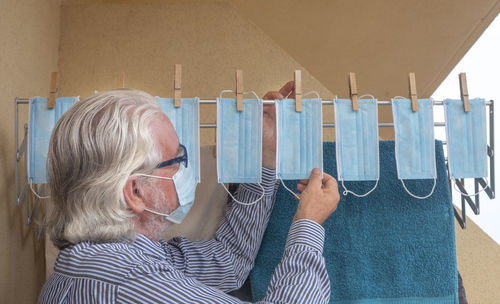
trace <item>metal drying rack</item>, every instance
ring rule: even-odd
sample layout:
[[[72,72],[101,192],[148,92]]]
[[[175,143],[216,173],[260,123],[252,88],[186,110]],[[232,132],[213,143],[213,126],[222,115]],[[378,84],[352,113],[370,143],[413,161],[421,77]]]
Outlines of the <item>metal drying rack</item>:
[[[37,240],[41,239],[43,235],[45,226],[45,215],[42,220],[38,219],[39,210],[42,209],[44,216],[46,213],[46,205],[40,198],[29,195],[29,183],[26,175],[20,182],[20,165],[22,158],[26,159],[26,155],[28,135],[28,126],[27,121],[23,126],[23,133],[21,144],[19,144],[19,106],[24,105],[29,105],[32,99],[26,98],[15,98],[15,146],[16,156],[15,176],[16,198],[16,205],[19,206],[24,203],[26,207],[26,225],[35,224],[35,231]],[[489,183],[483,178],[474,178],[474,187],[476,195],[473,195],[474,200],[469,196],[465,195],[461,195],[461,210],[459,210],[453,205],[455,217],[462,228],[466,229],[466,202],[476,215],[480,214],[480,196],[478,192],[481,187],[490,199],[495,199],[495,172],[494,143],[494,102],[491,100],[486,102],[489,115],[489,140],[487,153],[489,160]],[[458,187],[464,194],[469,194],[465,188],[465,179],[460,179],[455,181]],[[43,185],[32,185],[37,193],[44,195],[47,188]],[[199,104],[216,104],[216,100],[199,100]],[[200,128],[216,128],[216,124],[208,124],[200,124]],[[336,123],[323,123],[323,128],[334,128]],[[393,127],[394,123],[379,123],[378,127]],[[377,105],[391,105],[391,101],[377,101]],[[434,127],[445,127],[445,122],[434,122]],[[323,105],[334,105],[334,100],[321,101]],[[274,104],[275,100],[264,100],[263,104]],[[434,101],[434,105],[443,105],[443,101]],[[448,178],[450,189],[452,192],[452,180]],[[447,158],[445,158],[447,169],[448,167]],[[444,140],[442,144],[447,144]],[[20,185],[22,181],[22,190]]]

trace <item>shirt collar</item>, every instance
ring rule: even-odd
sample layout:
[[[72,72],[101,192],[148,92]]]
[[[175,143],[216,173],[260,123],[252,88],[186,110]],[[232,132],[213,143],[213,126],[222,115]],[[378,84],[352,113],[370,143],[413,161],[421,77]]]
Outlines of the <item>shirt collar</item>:
[[[139,249],[143,251],[145,254],[152,255],[159,258],[164,260],[166,257],[165,251],[163,249],[160,243],[156,241],[154,241],[145,236],[141,234],[137,234],[137,236],[133,244],[134,247]]]

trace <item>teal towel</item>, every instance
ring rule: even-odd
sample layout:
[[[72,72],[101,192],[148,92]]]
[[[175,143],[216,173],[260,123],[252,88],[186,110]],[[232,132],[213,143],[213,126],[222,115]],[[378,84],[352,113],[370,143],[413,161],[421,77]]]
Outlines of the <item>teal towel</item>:
[[[458,303],[458,287],[454,227],[454,216],[444,159],[443,148],[441,141],[436,141],[436,152],[438,177],[435,191],[432,196],[424,200],[415,199],[406,193],[397,177],[393,141],[380,141],[380,181],[376,190],[366,197],[358,198],[351,195],[341,197],[337,210],[323,225],[326,231],[324,255],[331,286],[331,303]],[[258,300],[263,298],[275,268],[281,259],[288,231],[298,203],[281,185],[278,191],[274,208],[250,277],[253,299]],[[324,171],[336,177],[335,143],[324,143]],[[433,180],[406,180],[407,189],[418,195],[426,195],[433,186]],[[345,182],[346,187],[358,193],[364,193],[373,187],[374,182]],[[286,181],[287,187],[295,189],[297,181]]]

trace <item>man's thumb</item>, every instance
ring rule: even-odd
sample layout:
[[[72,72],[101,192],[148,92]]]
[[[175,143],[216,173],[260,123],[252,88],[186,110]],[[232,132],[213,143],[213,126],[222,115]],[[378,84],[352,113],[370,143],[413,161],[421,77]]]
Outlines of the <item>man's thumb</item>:
[[[309,182],[308,184],[311,185],[311,184],[314,186],[321,186],[322,181],[322,177],[321,170],[317,168],[314,168],[311,172]]]

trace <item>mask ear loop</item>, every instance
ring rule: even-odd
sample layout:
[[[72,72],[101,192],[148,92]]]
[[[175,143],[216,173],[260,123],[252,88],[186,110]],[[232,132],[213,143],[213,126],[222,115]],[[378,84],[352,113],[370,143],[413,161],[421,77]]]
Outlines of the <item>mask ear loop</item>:
[[[304,96],[302,97],[312,94],[316,95],[317,99],[321,99],[319,93],[316,91],[310,91],[301,95]]]
[[[379,178],[378,179],[377,177],[376,182],[372,189],[371,189],[367,192],[363,194],[358,194],[352,191],[347,189],[344,184],[344,180],[342,178],[341,183],[341,184],[344,190],[343,193],[344,196],[348,196],[346,195],[351,194],[359,198],[364,197],[368,195],[374,191],[377,187],[378,186]],[[364,94],[359,97],[359,99],[362,99],[364,97],[371,97],[371,99],[376,100],[374,96],[370,94]]]
[[[434,178],[434,181],[433,186],[431,191],[428,195],[422,196],[418,196],[410,192],[407,188],[405,184],[403,179],[400,179],[401,182],[403,187],[408,194],[413,197],[417,199],[425,199],[431,196],[433,193],[435,189],[436,183],[436,178]],[[396,96],[392,98],[393,100],[396,99],[409,99],[402,96]]]
[[[300,200],[300,198],[297,194],[287,187],[281,177],[282,176],[278,176],[278,178],[281,182],[281,183],[285,189],[293,195],[299,200]]]
[[[161,216],[167,217],[171,214],[166,214],[156,211],[152,209],[146,208],[146,207],[143,209],[151,213]]]
[[[401,183],[402,183],[403,187],[408,194],[413,197],[417,199],[425,199],[431,196],[433,193],[435,189],[436,183],[436,179],[434,179],[434,183],[431,191],[428,195],[424,196],[419,196],[415,195],[408,190],[404,183],[403,179],[400,179]]]
[[[486,186],[482,188],[482,189],[477,192],[473,194],[465,194],[458,188],[457,187],[456,183],[456,179],[453,181],[455,181],[454,185],[454,189],[462,195],[467,197],[471,197],[475,196],[484,191],[485,191],[489,184],[489,180],[486,178],[485,177],[486,181]]]
[[[233,90],[222,90],[220,93],[219,98],[223,98],[223,94],[228,93],[235,93],[235,91]],[[252,94],[256,97],[257,100],[261,100],[255,92],[256,91],[248,91],[246,92],[242,92],[243,95]]]
[[[136,176],[141,176],[155,178],[167,180],[173,180],[173,178],[169,177],[164,177],[153,175],[144,174],[140,173],[134,174]]]
[[[250,203],[248,203],[242,202],[236,199],[230,192],[222,182],[221,184],[224,189],[233,200],[234,201],[239,204],[246,206],[251,206],[262,200],[265,194],[265,190],[263,186],[259,183],[257,183],[262,190],[262,195],[256,200]]]
[[[349,193],[359,198],[364,197],[368,195],[375,190],[378,185],[379,179],[377,179],[375,184],[373,188],[364,194],[358,194],[352,191],[347,189],[344,184],[344,182],[345,181],[341,180],[341,184],[344,190],[343,193],[344,196],[348,196],[346,195],[349,194]]]
[[[41,199],[41,200],[50,198],[50,196],[40,196],[34,189],[32,185],[33,185],[31,178],[30,181],[30,189],[33,194],[39,199]]]
[[[255,204],[260,201],[261,201],[265,194],[265,190],[263,186],[259,183],[257,183],[262,190],[262,194],[259,199],[258,199],[253,202],[249,203],[245,203],[238,200],[233,196],[224,184],[225,183],[221,183],[221,184],[224,189],[233,200],[234,201],[239,204],[246,206],[250,206]],[[224,93],[235,93],[235,91],[233,90],[222,90],[219,96],[219,98],[224,98],[222,97]],[[246,91],[248,92],[243,92],[244,95],[248,94],[252,94],[255,96],[257,100],[261,100],[258,96],[254,91]]]

